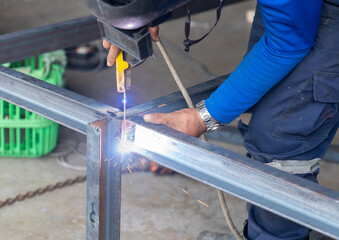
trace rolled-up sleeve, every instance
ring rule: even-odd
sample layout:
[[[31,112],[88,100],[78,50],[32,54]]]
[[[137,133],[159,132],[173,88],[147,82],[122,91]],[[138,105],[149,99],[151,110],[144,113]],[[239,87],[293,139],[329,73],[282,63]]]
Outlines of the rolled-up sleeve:
[[[265,93],[282,79],[308,54],[309,50],[313,47],[318,28],[322,4],[322,0],[259,0],[258,2],[265,28],[265,33],[230,76],[206,101],[206,108],[215,120],[222,123],[229,123],[260,100]]]

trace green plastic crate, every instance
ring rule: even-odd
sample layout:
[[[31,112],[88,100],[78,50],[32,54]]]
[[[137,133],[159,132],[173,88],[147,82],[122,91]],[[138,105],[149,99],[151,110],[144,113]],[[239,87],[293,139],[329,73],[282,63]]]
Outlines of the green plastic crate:
[[[57,142],[58,132],[58,124],[43,117],[14,105],[0,99],[0,156],[13,157],[39,157],[49,153],[55,148]],[[63,50],[53,52],[12,63],[8,63],[4,65],[39,79],[58,86],[64,86],[64,81],[63,76],[66,64],[66,57]]]

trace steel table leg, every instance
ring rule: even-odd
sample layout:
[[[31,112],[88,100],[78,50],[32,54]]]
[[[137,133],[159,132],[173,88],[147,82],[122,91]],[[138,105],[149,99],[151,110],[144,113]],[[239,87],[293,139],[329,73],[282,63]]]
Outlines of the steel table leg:
[[[88,174],[87,181],[87,240],[97,239],[104,240],[112,239],[116,240],[120,239],[120,220],[121,198],[121,161],[117,149],[119,142],[116,136],[119,136],[120,120],[108,118],[93,123],[88,126],[87,145],[87,156],[88,160],[87,167]]]

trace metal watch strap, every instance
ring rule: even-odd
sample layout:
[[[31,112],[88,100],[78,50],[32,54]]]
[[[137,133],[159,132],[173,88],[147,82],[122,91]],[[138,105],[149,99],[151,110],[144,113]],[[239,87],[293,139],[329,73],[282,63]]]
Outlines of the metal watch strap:
[[[223,127],[225,125],[216,122],[210,114],[207,109],[205,105],[205,100],[203,100],[196,104],[196,106],[200,116],[205,124],[207,129],[207,132],[212,132],[217,130]]]

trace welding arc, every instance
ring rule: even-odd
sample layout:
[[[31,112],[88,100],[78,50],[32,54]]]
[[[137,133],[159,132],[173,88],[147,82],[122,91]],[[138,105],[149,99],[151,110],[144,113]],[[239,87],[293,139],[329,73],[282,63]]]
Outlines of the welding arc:
[[[160,39],[156,43],[161,52],[166,63],[172,75],[182,94],[189,108],[194,108],[193,102],[192,101],[178,74],[174,67],[170,58],[163,44]],[[228,209],[226,200],[224,196],[224,194],[221,190],[217,190],[219,199],[224,216],[229,227],[232,232],[237,239],[238,240],[242,240],[243,238],[242,237],[236,229],[231,217]],[[208,141],[206,136],[207,135],[203,134],[199,138],[205,141]]]

